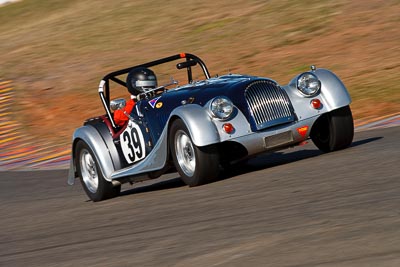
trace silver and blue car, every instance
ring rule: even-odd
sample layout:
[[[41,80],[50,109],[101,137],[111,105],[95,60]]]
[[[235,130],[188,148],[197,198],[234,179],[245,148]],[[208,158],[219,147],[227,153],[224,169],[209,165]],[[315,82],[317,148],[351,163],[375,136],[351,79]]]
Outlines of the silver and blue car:
[[[73,136],[72,153],[68,182],[71,186],[78,177],[91,201],[98,201],[117,196],[123,183],[131,183],[157,178],[166,173],[177,171],[185,183],[190,186],[196,186],[214,181],[223,168],[263,152],[279,150],[300,144],[310,138],[321,151],[329,152],[349,147],[353,139],[354,131],[352,114],[350,108],[351,98],[342,81],[331,71],[311,66],[310,70],[294,77],[287,85],[283,86],[269,78],[246,75],[232,74],[217,76],[211,76],[204,62],[197,56],[187,53],[181,53],[169,57],[109,73],[101,80],[98,91],[105,110],[104,115],[86,120],[83,126],[75,130]],[[184,73],[185,83],[179,83],[174,79],[162,86],[143,92],[137,96],[137,103],[129,116],[129,121],[123,126],[117,125],[112,117],[116,110],[124,108],[125,100],[120,98],[111,100],[111,87],[115,87],[119,90],[127,88],[127,75],[133,69],[140,67],[155,68],[162,65],[172,65],[171,70]]]

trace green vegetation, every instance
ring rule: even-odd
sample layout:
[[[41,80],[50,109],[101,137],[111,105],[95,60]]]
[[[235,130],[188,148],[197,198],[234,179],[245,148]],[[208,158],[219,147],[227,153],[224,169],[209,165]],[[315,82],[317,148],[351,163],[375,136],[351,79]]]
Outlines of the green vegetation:
[[[99,79],[107,72],[180,52],[190,52],[198,55],[206,61],[212,74],[222,74],[228,71],[268,76],[284,85],[299,71],[307,70],[312,64],[335,71],[348,87],[354,99],[354,112],[357,118],[365,114],[365,100],[373,106],[374,101],[390,104],[388,109],[376,111],[380,114],[400,111],[399,45],[400,41],[399,1],[376,2],[372,0],[341,1],[259,0],[233,0],[190,2],[181,0],[165,1],[161,0],[145,1],[116,0],[112,1],[92,0],[81,1],[73,0],[23,0],[0,8],[0,77],[13,80],[18,96],[24,99],[19,102],[18,114],[27,124],[34,134],[42,133],[51,124],[57,124],[63,117],[64,125],[59,127],[60,139],[68,137],[74,128],[86,118],[103,112],[98,100],[96,91]],[[24,111],[29,110],[31,117],[23,116]]]

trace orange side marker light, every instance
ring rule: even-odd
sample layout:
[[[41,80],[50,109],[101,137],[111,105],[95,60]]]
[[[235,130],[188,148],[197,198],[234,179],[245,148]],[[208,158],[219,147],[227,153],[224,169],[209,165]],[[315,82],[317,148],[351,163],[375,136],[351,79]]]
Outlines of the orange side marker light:
[[[304,126],[297,128],[297,132],[304,138],[306,137],[308,130],[309,127],[307,126],[308,125]]]

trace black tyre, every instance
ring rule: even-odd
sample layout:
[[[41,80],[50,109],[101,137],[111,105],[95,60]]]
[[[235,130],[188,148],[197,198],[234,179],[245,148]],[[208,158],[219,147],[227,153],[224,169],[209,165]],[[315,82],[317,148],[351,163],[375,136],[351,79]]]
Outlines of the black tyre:
[[[349,106],[345,106],[345,107],[334,110],[328,113],[323,115],[317,120],[313,126],[311,133],[311,138],[314,143],[321,151],[325,152],[329,152],[346,148],[350,146],[352,142],[354,134],[354,126],[352,114],[351,110]]]
[[[217,150],[214,146],[198,147],[193,143],[188,130],[182,120],[179,119],[174,121],[170,129],[169,141],[170,149],[176,169],[185,183],[190,186],[196,186],[210,182],[217,178],[219,173],[219,156]]]
[[[86,193],[91,200],[95,202],[111,198],[119,195],[121,189],[120,185],[115,186],[109,181],[105,180],[101,172],[98,164],[93,152],[86,143],[82,141],[78,141],[75,151],[76,166],[78,174],[80,178],[83,187]]]

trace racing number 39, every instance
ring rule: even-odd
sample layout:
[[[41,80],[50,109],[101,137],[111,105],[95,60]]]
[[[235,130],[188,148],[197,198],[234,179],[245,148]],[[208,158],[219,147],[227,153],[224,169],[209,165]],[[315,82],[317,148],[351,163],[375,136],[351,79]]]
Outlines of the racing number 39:
[[[140,128],[137,124],[133,123],[129,125],[121,135],[120,138],[121,147],[125,158],[128,163],[133,163],[142,159],[145,157],[145,144],[144,140],[143,135]]]

